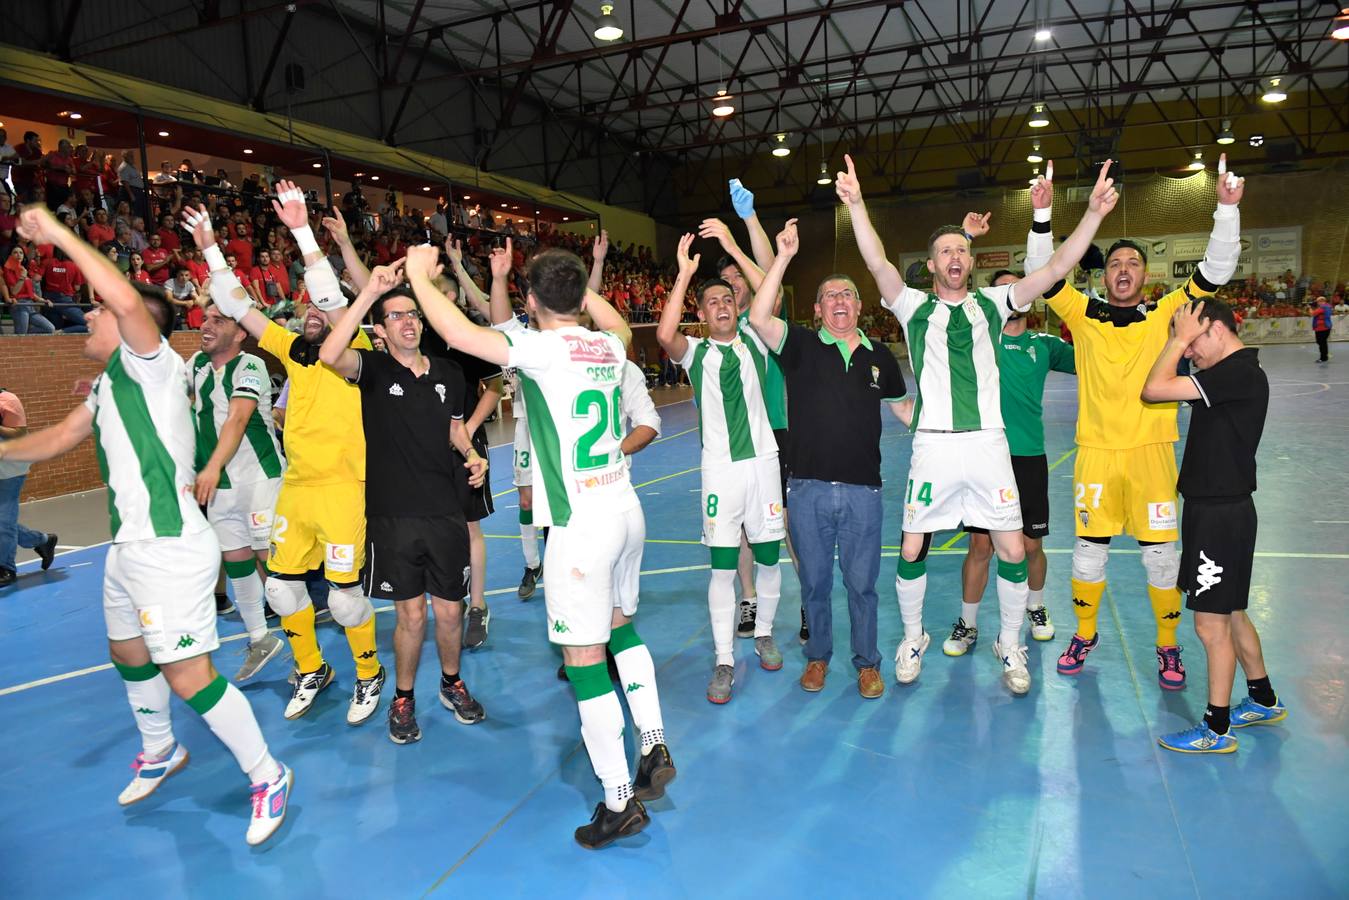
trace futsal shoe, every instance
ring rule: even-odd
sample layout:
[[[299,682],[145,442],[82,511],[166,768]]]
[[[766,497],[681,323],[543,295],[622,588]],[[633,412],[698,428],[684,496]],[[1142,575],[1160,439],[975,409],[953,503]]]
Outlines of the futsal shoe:
[[[714,670],[714,674],[708,685],[706,695],[709,702],[719,705],[727,703],[731,699],[733,680],[733,667],[729,665],[717,665]]]
[[[1158,646],[1156,650],[1158,661],[1158,680],[1161,688],[1167,690],[1182,690],[1186,684],[1186,674],[1181,658],[1181,647],[1177,646],[1164,647]]]
[[[779,671],[783,666],[783,657],[772,636],[767,635],[755,638],[755,653],[759,657],[761,668],[770,671]]]
[[[517,595],[521,601],[526,601],[530,599],[535,595],[537,583],[541,577],[542,571],[542,566],[532,568],[528,567],[525,568],[523,577],[517,590]]]
[[[1287,708],[1276,697],[1275,706],[1265,706],[1258,703],[1248,696],[1230,711],[1231,728],[1241,728],[1253,725],[1272,725],[1287,717]]]
[[[170,753],[158,760],[148,760],[143,752],[138,754],[132,766],[136,773],[132,780],[124,790],[119,794],[118,801],[120,805],[126,806],[144,799],[154,792],[166,778],[174,774],[187,764],[190,756],[184,746],[179,743],[174,745]]]
[[[58,535],[54,533],[49,533],[46,542],[33,549],[41,559],[41,568],[44,572],[49,569],[53,563],[58,540]]]
[[[239,670],[235,673],[234,680],[241,683],[255,676],[262,667],[285,648],[285,642],[278,637],[270,633],[265,635],[257,641],[250,641],[245,652],[245,659]]]
[[[462,679],[458,679],[452,684],[445,684],[443,677],[439,696],[443,706],[453,712],[456,718],[461,724],[470,725],[483,721],[485,717],[485,711],[481,704],[475,699],[471,695]]]
[[[397,697],[392,701],[388,714],[388,724],[390,741],[401,745],[418,741],[421,737],[421,733],[415,717],[415,700],[411,697]]]
[[[1098,646],[1100,638],[1099,633],[1088,640],[1075,633],[1071,638],[1069,646],[1059,658],[1057,664],[1057,672],[1062,675],[1077,675],[1082,671],[1087,655]]]
[[[1236,739],[1231,734],[1217,735],[1203,721],[1188,730],[1165,735],[1158,738],[1159,745],[1175,752],[1195,754],[1202,753],[1234,753],[1238,746]]]
[[[325,661],[319,669],[309,673],[299,673],[296,678],[291,698],[285,709],[284,718],[293,720],[305,715],[311,708],[318,694],[325,689],[333,682],[335,674],[331,666]]]
[[[953,625],[950,637],[943,642],[942,648],[945,655],[955,657],[962,656],[975,647],[978,639],[978,631],[977,627],[967,625],[961,617]]]
[[[226,615],[235,611],[235,606],[229,598],[227,593],[217,593],[214,595],[217,615]]]
[[[995,639],[992,650],[995,656],[1001,660],[1002,668],[1002,681],[1011,693],[1018,696],[1028,694],[1031,684],[1031,676],[1028,669],[1028,652],[1025,646],[1002,647],[1000,639]]]
[[[281,826],[285,820],[289,798],[294,779],[293,770],[281,763],[281,775],[271,783],[255,784],[251,786],[252,813],[246,835],[246,840],[249,845],[254,846],[261,844],[274,834]]]
[[[383,687],[386,680],[386,671],[382,665],[375,675],[366,679],[357,679],[348,711],[347,718],[348,725],[361,725],[374,714],[378,707]]]
[[[650,818],[642,802],[635,797],[630,797],[624,809],[619,812],[612,812],[602,801],[598,804],[589,824],[577,828],[574,834],[576,842],[587,849],[600,849],[619,838],[637,834],[649,824]]]
[[[800,643],[805,644],[809,639],[809,629],[804,606],[801,606],[801,624],[798,636]]]
[[[1048,614],[1047,607],[1041,605],[1039,608],[1027,608],[1027,617],[1030,623],[1030,632],[1033,639],[1040,642],[1052,640],[1055,635],[1055,628]]]
[[[910,684],[916,681],[920,675],[923,655],[930,644],[931,639],[929,633],[923,632],[920,639],[905,639],[900,642],[897,648],[895,674],[899,684]]]
[[[676,770],[667,747],[663,742],[654,745],[648,753],[640,757],[634,782],[634,797],[643,802],[659,799],[664,796],[666,786],[676,778]]]
[[[469,649],[478,649],[484,645],[487,639],[490,620],[490,610],[486,607],[469,606],[463,633],[463,646]]]
[[[736,633],[739,638],[753,638],[755,633],[757,616],[757,602],[743,599],[739,604],[739,620]]]

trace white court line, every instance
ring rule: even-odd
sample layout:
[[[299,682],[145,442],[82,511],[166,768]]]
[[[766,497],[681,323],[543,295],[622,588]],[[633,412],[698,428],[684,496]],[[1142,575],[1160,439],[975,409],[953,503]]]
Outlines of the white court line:
[[[58,559],[69,554],[107,545],[111,544],[112,540],[107,540],[96,543],[59,552],[54,554],[53,558]],[[39,563],[40,559],[35,558],[31,560],[26,560],[17,564],[20,566]]]

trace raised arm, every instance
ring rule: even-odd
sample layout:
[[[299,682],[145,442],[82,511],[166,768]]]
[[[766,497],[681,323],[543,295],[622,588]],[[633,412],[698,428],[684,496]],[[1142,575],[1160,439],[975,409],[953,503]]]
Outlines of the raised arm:
[[[17,462],[38,462],[56,457],[72,449],[92,433],[93,415],[86,404],[80,404],[68,413],[60,423],[10,440],[0,441],[0,460],[11,460]]]
[[[688,338],[679,330],[679,326],[686,294],[700,262],[701,253],[689,258],[688,251],[694,238],[693,234],[685,234],[679,239],[676,257],[678,272],[676,280],[666,300],[658,323],[656,335],[658,342],[673,361],[683,360],[687,352]]]
[[[363,289],[371,274],[362,261],[351,240],[347,226],[338,208],[332,207],[333,216],[321,218],[320,224],[337,244],[340,250],[344,264],[351,276],[352,281],[358,290]]]
[[[234,319],[255,339],[260,339],[269,324],[269,320],[254,308],[236,274],[227,265],[224,256],[216,242],[210,219],[204,207],[199,205],[197,209],[185,208],[182,212],[183,225],[192,236],[195,244],[201,250],[209,268],[208,286],[211,299],[222,313]]]
[[[458,287],[467,304],[471,304],[490,322],[497,324],[492,314],[494,308],[490,303],[488,295],[485,295],[472,278],[463,264],[462,244],[457,240],[447,238],[444,245],[447,257],[450,260]],[[510,259],[510,241],[508,237],[506,246],[507,258]],[[509,317],[510,309],[507,293],[507,314]],[[507,287],[503,283],[503,291]]]
[[[751,249],[756,263],[761,271],[765,271],[772,265],[774,258],[773,245],[758,217],[754,207],[754,195],[737,179],[731,179],[729,183],[733,207],[748,229]]]
[[[1053,164],[1051,159],[1046,165],[1046,174],[1037,178],[1030,191],[1033,211],[1033,222],[1027,236],[1026,253],[1024,271],[1028,275],[1044,267],[1054,252],[1051,224],[1053,185]]]
[[[625,349],[630,346],[632,336],[630,327],[626,321],[603,296],[596,292],[588,289],[582,307],[590,316],[596,328],[603,331],[611,332],[620,339]]]
[[[408,248],[404,271],[428,323],[449,345],[477,357],[499,365],[507,365],[509,358],[509,343],[502,333],[473,324],[457,306],[435,287],[433,281],[442,272],[438,248],[430,245],[416,245]]]
[[[312,303],[326,315],[330,324],[335,324],[339,311],[347,305],[347,300],[341,289],[340,283],[326,256],[319,247],[310,226],[303,191],[291,181],[281,180],[275,184],[279,196],[271,202],[278,217],[291,231],[305,266],[305,284]]]
[[[860,253],[872,276],[883,299],[887,302],[893,301],[904,290],[905,284],[897,268],[886,256],[884,245],[869,219],[852,159],[849,155],[845,155],[846,171],[837,173],[835,184],[836,193],[841,201],[848,207],[855,239]]]
[[[44,205],[30,205],[20,212],[18,230],[20,236],[38,243],[49,243],[61,249],[103,300],[103,307],[116,316],[122,341],[135,353],[142,356],[155,354],[163,339],[158,327],[132,284],[107,258],[60,223]]]
[[[596,293],[600,293],[603,279],[603,268],[609,247],[607,230],[601,229],[600,235],[595,239],[592,250],[593,259],[588,281],[588,289]]]
[[[1104,218],[1112,211],[1118,200],[1118,195],[1108,174],[1112,160],[1106,160],[1102,166],[1088,203],[1088,207],[1078,225],[1063,244],[1057,249],[1043,268],[1031,273],[1012,287],[1010,296],[1016,308],[1024,309],[1029,307],[1035,298],[1069,275],[1085,253]]]
[[[699,228],[699,237],[715,239],[727,254],[734,260],[744,276],[751,291],[757,290],[764,277],[764,270],[746,255],[734,239],[725,223],[718,219],[704,219]]]
[[[1213,215],[1214,223],[1204,256],[1198,266],[1199,274],[1210,288],[1214,289],[1228,282],[1235,273],[1240,257],[1240,228],[1239,203],[1244,193],[1244,179],[1227,170],[1227,162],[1225,153],[1218,159],[1217,206]]]
[[[513,318],[509,296],[508,285],[513,259],[511,242],[508,237],[505,248],[494,248],[489,257],[489,266],[492,277],[490,289],[490,304],[488,319],[494,325],[503,323]]]
[[[359,354],[350,345],[367,313],[378,298],[401,283],[404,260],[398,260],[390,265],[375,267],[354,303],[348,307],[331,329],[320,348],[320,360],[346,379],[351,380],[359,374],[361,362]]]
[[[799,249],[799,237],[797,231],[797,218],[788,220],[776,238],[777,254],[773,264],[766,274],[763,282],[755,294],[750,306],[749,323],[767,348],[773,350],[781,348],[787,325],[773,314],[773,308],[787,267]]]

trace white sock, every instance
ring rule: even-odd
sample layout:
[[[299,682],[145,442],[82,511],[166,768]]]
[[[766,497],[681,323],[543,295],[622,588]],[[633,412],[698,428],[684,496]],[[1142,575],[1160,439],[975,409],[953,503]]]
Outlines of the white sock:
[[[654,662],[646,645],[638,644],[613,655],[633,723],[639,734],[642,754],[646,755],[655,744],[664,742],[663,721],[659,699]]]
[[[147,759],[159,759],[168,753],[175,743],[171,722],[170,703],[171,689],[162,672],[150,679],[139,681],[124,680],[124,685],[142,741],[144,754]]]
[[[520,524],[520,530],[523,554],[526,566],[532,569],[538,568],[540,561],[537,540],[537,528],[532,524]]]
[[[712,569],[708,591],[708,604],[717,665],[734,665],[733,649],[736,626],[736,608],[735,591],[736,571],[732,569]]]
[[[758,601],[755,628],[755,637],[772,636],[773,622],[780,600],[782,573],[778,562],[771,565],[755,564],[755,578]]]
[[[247,698],[232,684],[226,682],[223,693],[209,709],[200,714],[212,731],[233,754],[239,766],[254,784],[270,783],[282,774],[280,766],[271,755]]]
[[[997,593],[999,601],[1001,627],[999,641],[1004,650],[1019,646],[1021,630],[1027,607],[1028,588],[1025,581],[1014,582],[999,576],[997,580]]]
[[[611,690],[602,695],[578,702],[582,736],[595,774],[605,788],[605,805],[614,813],[623,810],[632,794],[631,782],[623,739],[625,722],[621,706],[615,693]]]
[[[1028,594],[1027,609],[1039,609],[1044,607],[1043,595],[1044,591],[1043,587],[1040,589],[1028,589]]]
[[[962,601],[961,608],[961,618],[967,627],[972,628],[976,628],[977,619],[980,603],[970,603]]]
[[[896,578],[896,589],[906,640],[920,640],[923,634],[922,617],[927,578],[925,573],[914,579]]]
[[[265,586],[260,574],[253,570],[249,575],[229,580],[234,589],[235,601],[248,634],[250,643],[261,639],[267,632],[264,605]]]

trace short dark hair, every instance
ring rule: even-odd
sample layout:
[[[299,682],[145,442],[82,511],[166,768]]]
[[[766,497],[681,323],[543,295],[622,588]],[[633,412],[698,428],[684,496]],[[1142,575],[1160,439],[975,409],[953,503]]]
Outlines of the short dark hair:
[[[1127,239],[1121,239],[1114,242],[1107,250],[1104,258],[1107,263],[1109,259],[1117,250],[1124,249],[1133,249],[1138,253],[1145,265],[1148,260],[1148,255],[1146,249],[1137,242]]]
[[[172,334],[176,321],[176,315],[172,306],[165,297],[162,288],[144,284],[140,282],[132,282],[132,286],[139,294],[141,299],[161,333],[166,339]]]
[[[722,287],[729,291],[734,295],[734,290],[730,284],[722,278],[717,277],[704,280],[698,287],[696,293],[696,301],[700,306],[703,302],[706,291],[714,287]]]
[[[26,142],[32,139],[40,137],[37,132],[31,131],[26,131],[23,136],[23,140]]]
[[[724,254],[717,259],[715,272],[719,275],[728,267],[733,266],[739,271],[740,267],[736,260],[728,254]]]
[[[530,264],[528,272],[530,291],[539,303],[551,312],[564,315],[575,315],[580,312],[588,280],[588,273],[580,258],[573,253],[559,249],[549,249],[537,254]]]
[[[1224,302],[1214,297],[1204,300],[1204,307],[1199,314],[1199,321],[1219,322],[1224,325],[1231,334],[1237,335],[1238,328],[1232,308]]]
[[[388,300],[402,297],[412,301],[415,309],[420,311],[420,307],[411,289],[403,284],[382,294],[372,305],[370,313],[373,323],[382,324],[385,319],[384,305]]]
[[[928,240],[928,255],[930,259],[933,255],[935,244],[939,238],[948,235],[958,235],[966,237],[963,227],[958,225],[943,225],[936,229],[930,236]]]
[[[1011,270],[1003,268],[996,271],[989,277],[988,282],[989,286],[995,286],[998,280],[1005,276],[1012,276],[1019,279],[1024,277]]]

